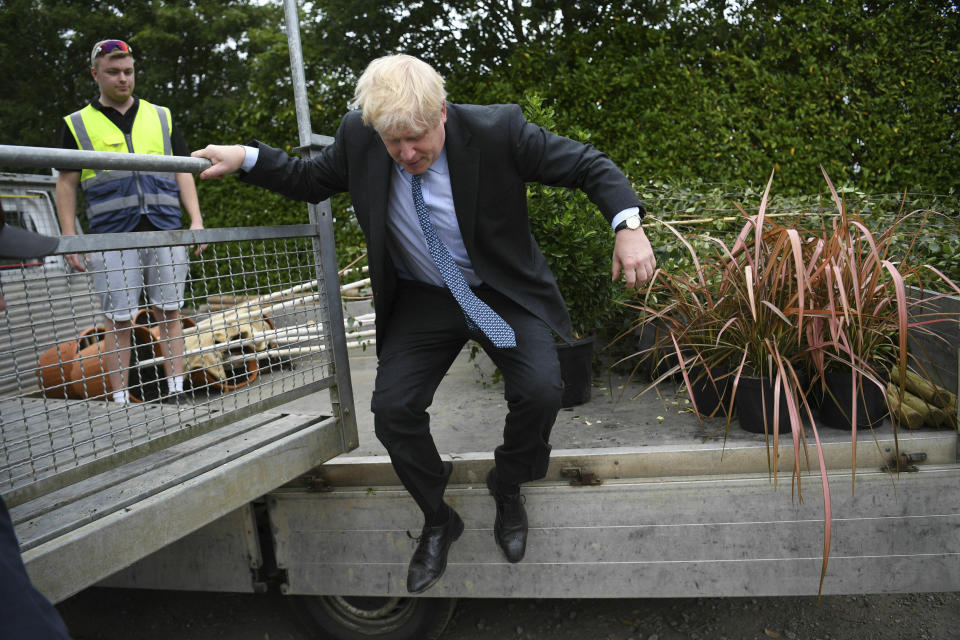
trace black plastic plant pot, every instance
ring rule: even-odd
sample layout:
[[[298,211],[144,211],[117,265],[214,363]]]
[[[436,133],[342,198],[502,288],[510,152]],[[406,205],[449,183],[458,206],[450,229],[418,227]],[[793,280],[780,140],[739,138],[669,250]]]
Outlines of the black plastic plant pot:
[[[710,369],[710,377],[702,367],[696,367],[691,370],[690,375],[691,384],[690,389],[696,404],[696,409],[699,415],[706,417],[726,416],[730,405],[732,385],[730,381],[730,369],[726,367],[714,367]]]
[[[764,433],[764,419],[766,419],[766,432],[772,434],[774,427],[774,384],[772,380],[765,378],[757,378],[741,377],[738,383],[736,393],[736,411],[741,428],[747,431],[755,433]],[[789,433],[791,428],[786,394],[782,385],[779,410],[779,433]]]
[[[651,322],[642,326],[637,333],[641,364],[638,370],[645,379],[652,381],[658,378],[678,363],[673,345],[669,338],[669,331],[663,322]],[[679,376],[674,374],[673,379],[678,380]]]
[[[852,382],[850,373],[841,371],[827,371],[824,375],[824,380],[827,390],[822,396],[819,408],[820,423],[833,428],[850,430],[852,426]],[[888,410],[884,392],[872,382],[861,377],[857,395],[857,428],[877,427],[887,416]]]
[[[595,338],[591,336],[569,343],[556,343],[557,351],[564,388],[561,403],[561,408],[568,408],[589,402],[591,396],[592,376],[592,364]]]

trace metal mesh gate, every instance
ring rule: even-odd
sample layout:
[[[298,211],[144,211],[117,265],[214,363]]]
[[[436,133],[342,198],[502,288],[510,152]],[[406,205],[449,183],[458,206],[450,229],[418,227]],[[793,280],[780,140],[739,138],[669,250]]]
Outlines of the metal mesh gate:
[[[4,355],[0,376],[2,428],[0,435],[0,489],[4,494],[75,470],[103,468],[97,464],[150,451],[335,383],[331,342],[337,334],[331,327],[324,279],[319,277],[317,231],[314,225],[206,230],[210,245],[197,256],[184,231],[79,236],[67,238],[71,251],[86,254],[88,272],[67,272],[59,262],[6,266],[1,277],[8,310],[1,318],[0,341]],[[187,389],[182,395],[168,396],[166,382],[173,357],[173,341],[161,311],[144,299],[132,318],[127,404],[111,401],[110,360],[122,351],[115,332],[108,330],[93,283],[94,277],[121,276],[124,265],[95,259],[102,252],[137,251],[144,255],[177,247],[186,249],[177,265],[186,273],[181,325]]]

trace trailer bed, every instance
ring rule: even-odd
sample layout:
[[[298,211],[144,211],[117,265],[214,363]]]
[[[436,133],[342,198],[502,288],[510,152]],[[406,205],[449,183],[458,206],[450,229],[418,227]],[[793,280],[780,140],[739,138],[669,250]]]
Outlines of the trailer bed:
[[[499,438],[504,410],[501,386],[489,383],[489,363],[463,352],[442,384],[432,410],[432,429],[441,451],[455,466],[446,497],[466,521],[466,533],[451,549],[447,572],[427,597],[656,597],[818,594],[824,551],[824,506],[816,458],[800,476],[800,499],[791,473],[794,445],[782,435],[778,471],[774,481],[766,438],[714,419],[701,424],[691,412],[678,385],[662,383],[656,392],[631,399],[645,385],[610,374],[594,390],[590,403],[562,412],[551,439],[555,446],[547,478],[523,486],[531,526],[527,555],[519,565],[507,564],[493,540],[494,505],[483,483]],[[851,433],[834,429],[821,430],[832,504],[832,539],[823,594],[960,590],[960,467],[957,463],[958,434],[951,430],[903,431],[897,439],[887,421],[875,430],[859,433],[855,479],[852,472]],[[265,497],[271,543],[285,594],[407,597],[404,576],[415,543],[407,536],[422,525],[417,507],[396,478],[386,455],[374,437],[367,401],[375,372],[373,355],[351,353],[352,381],[358,397],[359,449],[333,459]],[[202,588],[181,562],[196,555],[191,549],[217,549],[224,530],[201,531],[103,583],[110,586],[148,586],[189,589]],[[890,473],[885,468],[898,453],[925,453],[917,472]],[[207,559],[212,571],[239,560],[235,549]],[[306,396],[291,406],[317,406],[323,399]],[[815,456],[811,429],[807,426],[810,456]]]

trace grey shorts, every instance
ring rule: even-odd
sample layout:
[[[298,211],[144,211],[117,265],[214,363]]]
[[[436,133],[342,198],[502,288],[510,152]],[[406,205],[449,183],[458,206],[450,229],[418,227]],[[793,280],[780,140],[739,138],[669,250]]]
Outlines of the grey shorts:
[[[187,248],[183,246],[175,246],[89,253],[87,257],[95,288],[100,297],[103,312],[111,321],[122,322],[131,320],[139,305],[141,291],[145,288],[149,303],[166,311],[172,311],[182,308],[188,268]]]

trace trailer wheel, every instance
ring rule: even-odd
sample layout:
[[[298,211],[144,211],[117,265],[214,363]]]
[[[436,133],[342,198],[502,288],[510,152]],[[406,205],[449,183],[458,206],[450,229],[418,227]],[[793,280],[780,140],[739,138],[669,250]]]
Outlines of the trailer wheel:
[[[291,598],[309,632],[320,632],[319,638],[330,638],[334,640],[366,640],[372,638],[379,640],[435,640],[440,637],[453,615],[456,603],[456,598],[412,598],[345,596],[296,596]]]

